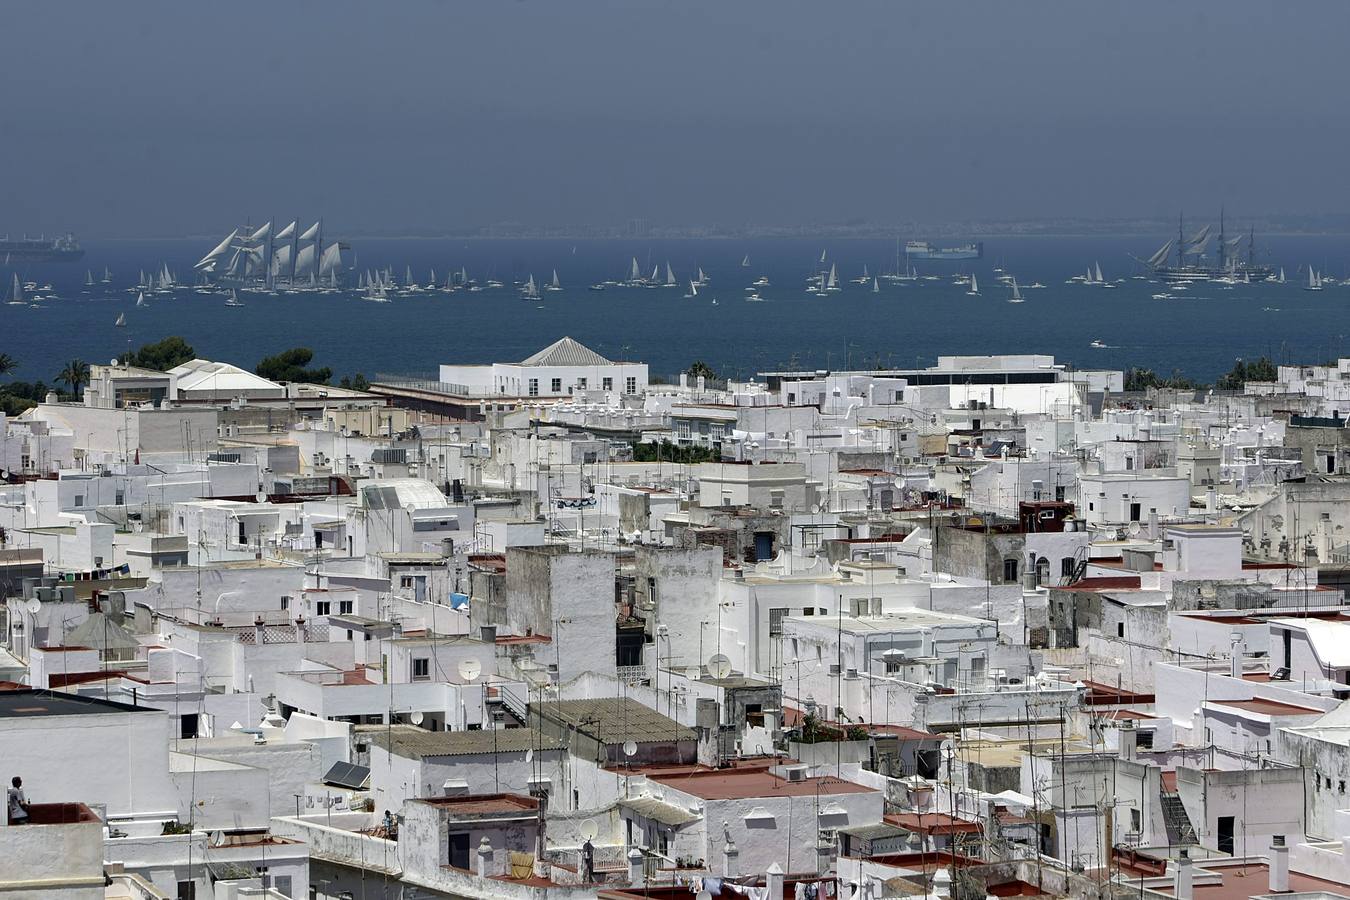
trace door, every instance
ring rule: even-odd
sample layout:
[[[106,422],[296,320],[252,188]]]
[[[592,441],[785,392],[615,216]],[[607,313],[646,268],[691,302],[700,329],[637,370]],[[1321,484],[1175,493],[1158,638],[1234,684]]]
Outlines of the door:
[[[1131,503],[1129,507],[1129,522],[1137,522],[1140,520],[1141,510],[1141,504],[1137,503]]]
[[[420,603],[426,602],[426,589],[427,581],[426,576],[414,576],[414,588],[415,600]]]
[[[449,837],[449,866],[469,871],[470,834],[466,833],[451,833]]]
[[[755,561],[770,560],[773,556],[773,540],[774,536],[772,532],[755,532]]]
[[[1219,816],[1218,821],[1217,849],[1221,852],[1232,856],[1234,847],[1234,826],[1235,818],[1231,816]]]

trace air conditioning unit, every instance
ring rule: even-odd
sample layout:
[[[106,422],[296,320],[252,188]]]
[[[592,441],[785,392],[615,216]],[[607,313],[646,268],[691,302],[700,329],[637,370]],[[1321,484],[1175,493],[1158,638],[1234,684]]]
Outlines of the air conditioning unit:
[[[799,783],[805,781],[807,777],[807,767],[803,766],[796,766],[786,769],[786,775],[789,782]]]
[[[839,676],[841,669],[840,665],[836,664],[829,664],[829,676]]]

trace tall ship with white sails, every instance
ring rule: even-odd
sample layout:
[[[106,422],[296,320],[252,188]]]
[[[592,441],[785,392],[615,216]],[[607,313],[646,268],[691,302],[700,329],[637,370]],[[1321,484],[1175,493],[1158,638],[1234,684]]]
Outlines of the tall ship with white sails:
[[[1262,280],[1273,277],[1275,273],[1272,267],[1257,263],[1254,241],[1254,230],[1230,238],[1226,232],[1223,210],[1221,212],[1217,241],[1208,223],[1187,238],[1183,218],[1179,215],[1177,236],[1166,243],[1146,260],[1141,260],[1155,276],[1170,281],[1202,281],[1225,278],[1236,280]],[[1214,243],[1216,264],[1210,264],[1209,248]]]
[[[193,267],[203,276],[214,283],[245,289],[272,290],[282,287],[293,290],[337,288],[344,269],[342,253],[351,247],[338,239],[324,244],[323,224],[321,219],[301,232],[298,219],[274,232],[271,220],[260,226],[245,225],[234,229]]]

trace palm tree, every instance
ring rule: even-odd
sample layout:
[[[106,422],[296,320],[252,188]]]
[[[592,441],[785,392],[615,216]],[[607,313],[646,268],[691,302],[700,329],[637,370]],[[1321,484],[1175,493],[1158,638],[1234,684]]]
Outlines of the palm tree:
[[[90,369],[87,363],[77,358],[67,363],[65,367],[57,377],[57,381],[62,382],[70,386],[72,394],[79,396],[81,386],[90,381]]]
[[[0,352],[0,376],[5,376],[10,374],[17,370],[18,366],[18,361],[6,353]]]

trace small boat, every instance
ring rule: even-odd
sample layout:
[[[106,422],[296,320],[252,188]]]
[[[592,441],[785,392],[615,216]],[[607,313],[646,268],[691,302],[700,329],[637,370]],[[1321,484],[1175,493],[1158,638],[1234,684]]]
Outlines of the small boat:
[[[229,297],[225,301],[225,307],[236,308],[242,307],[246,304],[239,300],[235,290],[231,289]]]
[[[115,322],[115,327],[125,327],[126,323],[125,314],[120,312]]]
[[[838,284],[836,264],[831,264],[831,266],[825,287],[825,291],[836,292],[841,290]]]
[[[137,307],[146,307],[147,305],[145,301],[143,292],[137,294],[138,296],[135,305]]]
[[[1108,345],[1103,342],[1099,340],[1094,340],[1090,342],[1089,347],[1095,349],[1108,349]]]
[[[101,283],[108,284],[112,282],[112,274],[109,268],[106,267],[102,276]]]
[[[1309,291],[1319,291],[1323,290],[1323,278],[1309,265],[1308,274],[1308,283],[1304,286],[1304,290]]]
[[[540,293],[538,287],[531,274],[528,279],[527,283],[522,287],[520,294],[521,299],[528,300],[536,300],[540,299]]]
[[[972,272],[969,282],[970,289],[966,293],[971,296],[980,296],[978,281],[976,275]]]
[[[696,282],[700,287],[708,286],[709,278],[699,266]]]
[[[1009,297],[1007,302],[1015,304],[1019,304],[1025,302],[1022,296],[1018,285],[1014,277],[1011,283],[1011,296]]]
[[[745,298],[747,302],[766,302],[765,298],[759,295],[757,291],[755,291]]]
[[[711,305],[718,305],[718,300],[714,297],[711,302]]]
[[[552,281],[544,288],[548,291],[561,291],[562,289],[556,269],[554,269],[552,273]]]
[[[752,287],[758,288],[770,286],[770,282],[767,276],[762,275],[752,283]]]
[[[685,300],[686,299],[697,297],[698,293],[698,287],[697,282],[691,280],[689,283],[689,292],[684,295]]]
[[[93,287],[95,283],[91,270],[87,270],[86,277],[85,286],[86,288]]]
[[[741,263],[741,268],[750,268],[750,258],[749,254],[746,254],[743,259]]]
[[[860,285],[866,285],[872,279],[868,272],[867,266],[865,264],[861,275],[853,279],[852,278],[852,283]]]
[[[872,294],[880,293],[879,284],[878,278],[874,277],[872,280]]]
[[[669,262],[667,260],[666,265],[665,279],[664,286],[668,288],[678,287],[678,285]]]
[[[589,286],[587,290],[597,292],[606,290],[606,283],[594,283]]]
[[[11,296],[7,303],[10,305],[22,305],[27,302],[24,293],[24,289],[16,272],[13,277]]]

